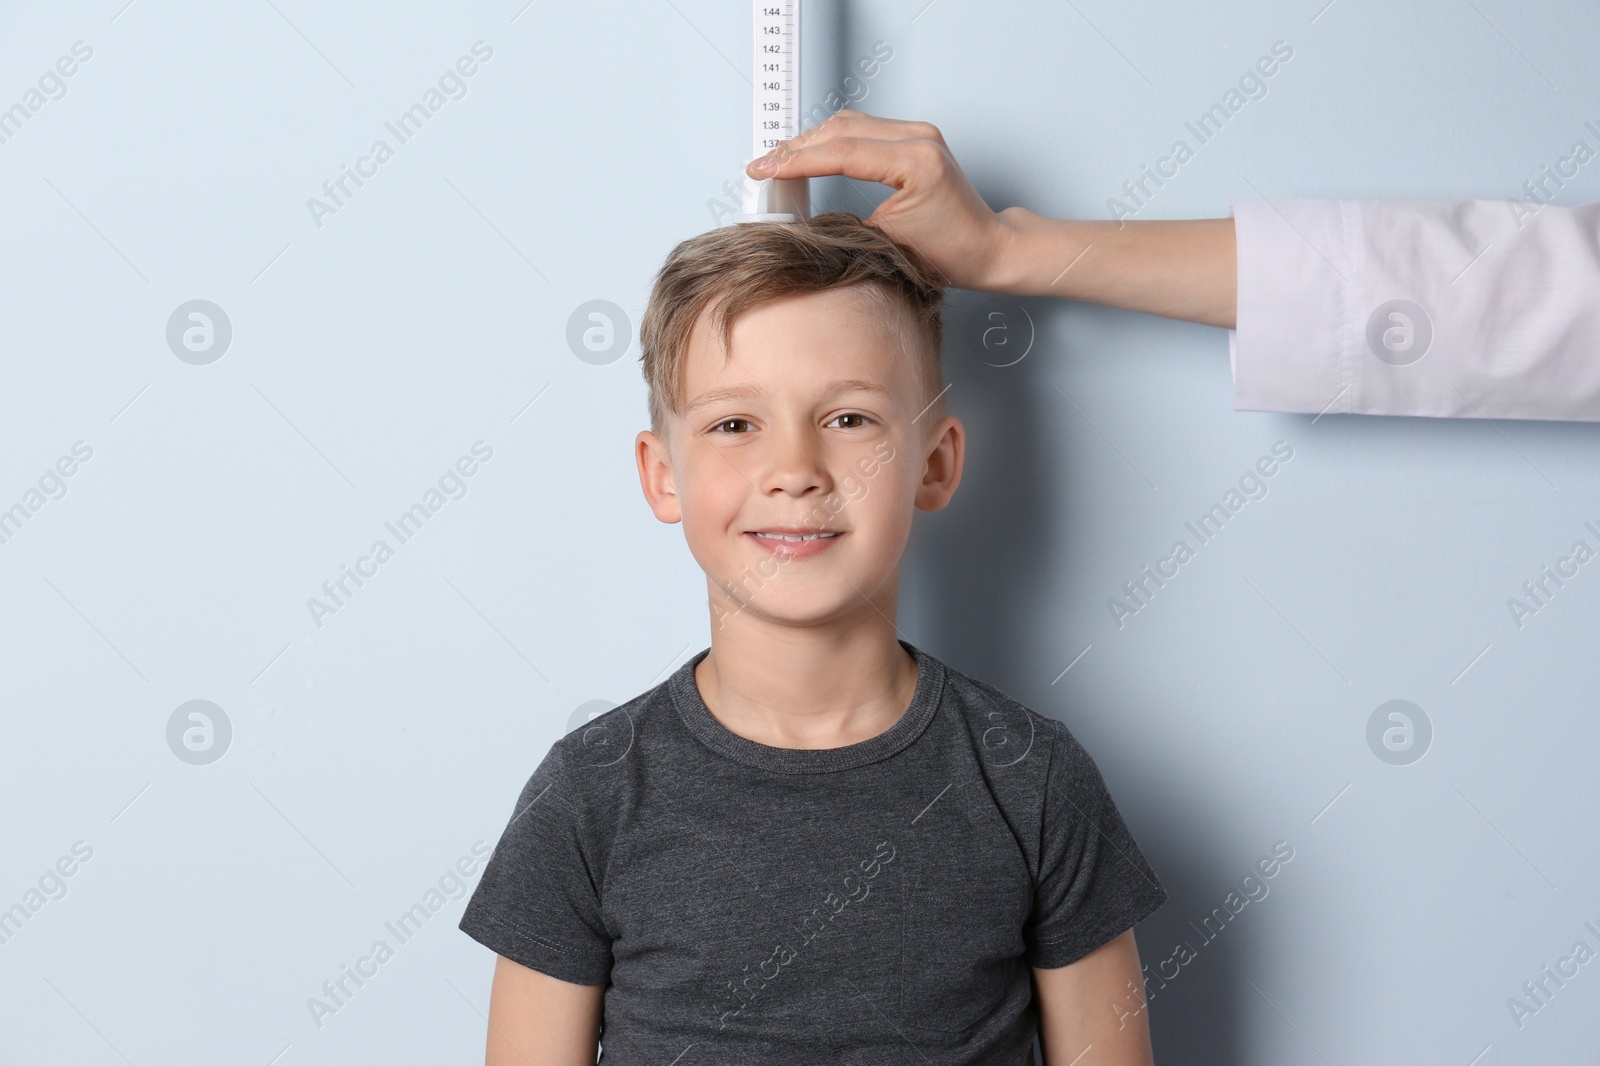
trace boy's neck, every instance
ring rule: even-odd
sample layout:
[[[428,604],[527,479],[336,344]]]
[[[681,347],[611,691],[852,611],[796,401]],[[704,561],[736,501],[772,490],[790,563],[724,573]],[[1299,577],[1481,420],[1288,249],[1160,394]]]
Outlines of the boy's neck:
[[[747,739],[774,747],[815,749],[840,747],[870,739],[893,727],[910,705],[918,675],[916,660],[900,645],[892,621],[893,599],[886,618],[877,605],[845,621],[814,626],[784,626],[746,615],[713,631],[711,650],[694,670],[695,683],[708,709],[723,726]]]

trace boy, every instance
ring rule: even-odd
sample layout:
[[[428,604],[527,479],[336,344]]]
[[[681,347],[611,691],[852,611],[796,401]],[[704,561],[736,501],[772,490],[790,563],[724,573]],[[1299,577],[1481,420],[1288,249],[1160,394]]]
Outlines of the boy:
[[[944,411],[939,359],[943,281],[923,257],[849,215],[832,212],[801,223],[753,223],[717,229],[679,244],[658,274],[640,332],[652,425],[635,440],[641,486],[657,519],[678,523],[707,579],[713,642],[658,686],[557,741],[528,782],[460,925],[497,953],[486,1061],[571,1066],[595,1062],[652,1063],[1030,1064],[1036,1030],[1049,1066],[1067,1066],[1092,1045],[1096,1064],[1131,1066],[1152,1061],[1133,927],[1167,898],[1118,813],[1092,760],[1066,729],[900,639],[895,624],[899,561],[916,511],[944,508],[962,477],[964,427]]]

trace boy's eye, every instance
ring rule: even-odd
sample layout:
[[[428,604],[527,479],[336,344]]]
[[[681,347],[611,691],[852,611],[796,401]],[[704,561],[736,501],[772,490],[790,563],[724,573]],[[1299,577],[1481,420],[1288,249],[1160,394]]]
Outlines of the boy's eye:
[[[843,420],[853,419],[857,421],[853,424],[843,424],[839,428],[858,428],[866,424],[871,420],[867,416],[857,413],[845,413],[836,417],[830,425],[834,422],[843,422]]]
[[[748,432],[748,428],[742,429],[726,429],[730,426],[748,427],[750,424],[747,420],[735,418],[730,418],[716,424],[712,427],[713,431],[718,432],[739,433]]]

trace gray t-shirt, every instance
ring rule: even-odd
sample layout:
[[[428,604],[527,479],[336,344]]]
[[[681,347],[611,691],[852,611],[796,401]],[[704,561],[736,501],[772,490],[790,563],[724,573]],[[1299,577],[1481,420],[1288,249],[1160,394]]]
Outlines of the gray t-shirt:
[[[1066,728],[902,641],[919,665],[915,694],[903,717],[876,738],[833,749],[784,749],[753,742],[719,724],[701,699],[692,673],[704,650],[655,687],[556,741],[528,782],[460,922],[460,929],[507,959],[566,981],[605,986],[600,1062],[612,1066],[742,1064],[1019,1064],[1028,1063],[1037,1022],[1028,967],[1059,967],[1079,959],[1151,914],[1168,897],[1112,802],[1096,765]]]

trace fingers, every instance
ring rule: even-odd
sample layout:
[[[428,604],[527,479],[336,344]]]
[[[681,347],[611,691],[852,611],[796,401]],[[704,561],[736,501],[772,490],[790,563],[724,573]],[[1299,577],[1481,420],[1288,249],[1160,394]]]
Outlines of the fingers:
[[[751,176],[759,178],[791,178],[842,175],[853,179],[877,182],[899,189],[905,185],[908,177],[908,164],[917,165],[924,153],[905,142],[838,136],[823,142],[780,152],[776,159],[776,168],[769,170],[750,169]]]
[[[932,141],[942,148],[946,144],[939,130],[928,122],[884,118],[849,109],[842,109],[823,122],[778,145],[768,157],[778,160],[777,170],[756,170],[757,159],[747,164],[746,173],[753,178],[779,177],[784,178],[818,176],[841,173],[853,178],[896,184],[879,175],[886,174],[899,151],[889,147],[911,141]]]
[[[923,121],[893,119],[846,108],[837,112],[828,119],[803,132],[795,141],[813,135],[819,139],[843,135],[891,140],[932,139],[943,143],[942,135],[933,124]]]

